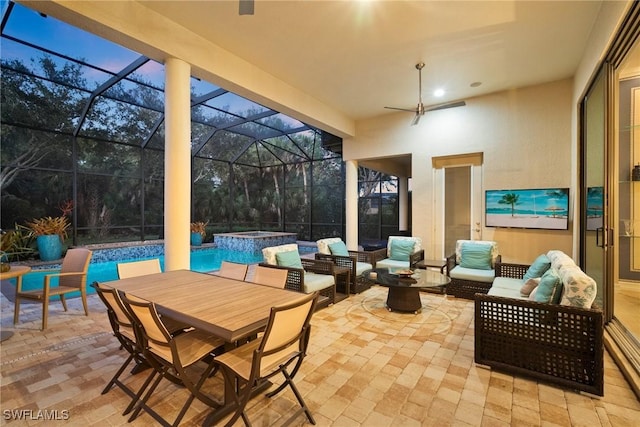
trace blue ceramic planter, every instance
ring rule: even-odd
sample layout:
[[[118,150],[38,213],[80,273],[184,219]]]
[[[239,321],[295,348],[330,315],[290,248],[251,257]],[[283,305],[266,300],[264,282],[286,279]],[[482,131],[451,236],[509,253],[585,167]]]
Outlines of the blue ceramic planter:
[[[40,258],[41,260],[46,261],[50,261],[60,259],[62,256],[62,243],[59,235],[43,235],[37,237],[36,241]]]
[[[200,233],[196,232],[192,232],[191,235],[191,245],[194,246],[201,246],[202,244],[202,236]]]

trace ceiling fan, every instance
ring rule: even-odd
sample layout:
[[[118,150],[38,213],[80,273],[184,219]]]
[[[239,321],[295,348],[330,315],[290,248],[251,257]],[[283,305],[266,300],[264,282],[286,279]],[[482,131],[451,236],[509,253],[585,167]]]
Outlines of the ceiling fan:
[[[404,111],[414,112],[415,116],[411,124],[412,125],[416,125],[419,121],[422,116],[426,112],[462,106],[467,104],[463,101],[459,101],[435,105],[426,109],[422,101],[422,83],[421,72],[425,65],[423,62],[418,62],[415,66],[419,73],[419,101],[416,108],[412,109],[385,106],[384,108],[389,109]]]

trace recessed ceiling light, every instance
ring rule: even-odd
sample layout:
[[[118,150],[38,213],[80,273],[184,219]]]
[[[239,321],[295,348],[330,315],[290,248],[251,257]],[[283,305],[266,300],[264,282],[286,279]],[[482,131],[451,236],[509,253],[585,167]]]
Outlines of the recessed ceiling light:
[[[474,82],[470,84],[470,87],[478,87],[483,83],[479,82]]]
[[[433,94],[436,97],[442,97],[445,93],[444,89],[438,88],[440,89],[436,89]]]

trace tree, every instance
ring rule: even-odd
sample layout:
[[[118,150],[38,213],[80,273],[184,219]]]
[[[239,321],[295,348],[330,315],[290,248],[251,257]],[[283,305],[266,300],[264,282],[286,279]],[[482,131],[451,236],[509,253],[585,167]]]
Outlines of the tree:
[[[511,206],[511,217],[515,216],[515,205],[518,204],[519,200],[519,195],[514,193],[508,193],[504,195],[503,195],[501,199],[497,202],[500,204],[506,204]]]

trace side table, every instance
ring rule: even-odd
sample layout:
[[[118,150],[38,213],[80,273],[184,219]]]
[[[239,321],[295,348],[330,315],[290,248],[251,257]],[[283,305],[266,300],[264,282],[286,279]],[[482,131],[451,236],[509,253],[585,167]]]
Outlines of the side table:
[[[340,276],[344,276],[345,284],[345,291],[347,298],[350,294],[350,289],[351,275],[350,277],[351,269],[348,267],[343,267],[334,265],[333,270],[334,279],[337,290],[338,280]]]
[[[16,292],[22,289],[22,276],[30,272],[32,267],[26,266],[11,266],[10,270],[6,272],[0,272],[0,280],[6,280],[14,278],[16,279]],[[14,334],[13,331],[8,331],[2,330],[0,333],[0,342],[4,341],[10,338]]]

